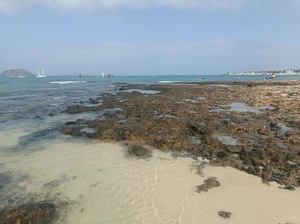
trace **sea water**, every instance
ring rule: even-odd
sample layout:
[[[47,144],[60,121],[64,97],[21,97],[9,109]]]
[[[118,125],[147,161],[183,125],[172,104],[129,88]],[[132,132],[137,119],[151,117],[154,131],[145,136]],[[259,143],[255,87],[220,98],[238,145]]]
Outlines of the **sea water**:
[[[202,162],[188,158],[180,158],[174,159],[170,154],[154,151],[154,156],[148,160],[139,160],[127,157],[123,147],[113,144],[95,142],[84,138],[76,138],[61,134],[60,129],[66,122],[81,119],[89,120],[97,118],[101,115],[101,111],[76,114],[61,113],[69,106],[78,105],[91,105],[90,98],[100,100],[109,94],[115,94],[128,83],[135,84],[157,84],[162,83],[177,84],[183,82],[230,81],[241,80],[236,77],[212,76],[203,77],[199,76],[134,76],[106,78],[94,77],[53,76],[44,78],[0,78],[0,177],[6,177],[5,187],[1,189],[0,204],[0,210],[7,206],[34,201],[52,201],[62,204],[60,223],[195,223],[199,223],[199,219],[204,218],[211,223],[220,223],[219,217],[215,216],[216,210],[222,208],[222,203],[212,206],[210,198],[206,195],[200,195],[195,192],[195,186],[201,184],[205,180],[194,173],[193,166]],[[246,76],[252,80],[258,80],[256,76]],[[299,77],[293,75],[292,80]],[[232,222],[239,223],[240,219]]]

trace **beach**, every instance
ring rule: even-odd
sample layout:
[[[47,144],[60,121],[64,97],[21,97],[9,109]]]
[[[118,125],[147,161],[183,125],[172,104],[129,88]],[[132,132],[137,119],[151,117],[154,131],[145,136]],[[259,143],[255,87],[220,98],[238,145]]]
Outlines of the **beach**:
[[[31,219],[43,219],[45,223],[239,223],[266,223],[295,224],[300,223],[300,211],[298,205],[300,197],[300,136],[300,81],[264,81],[234,82],[181,83],[169,85],[163,84],[156,85],[132,84],[121,83],[114,86],[115,93],[95,93],[95,97],[86,100],[89,104],[78,101],[61,108],[59,112],[51,114],[51,119],[63,120],[64,122],[26,138],[20,148],[20,138],[33,130],[17,126],[12,129],[2,131],[0,137],[6,149],[1,151],[1,208],[0,217],[10,220],[15,215],[15,220],[21,220],[16,211],[26,210],[23,205],[38,205],[33,209],[41,208],[41,212]],[[42,135],[50,137],[41,141],[34,140]],[[10,151],[17,148],[22,151]]]

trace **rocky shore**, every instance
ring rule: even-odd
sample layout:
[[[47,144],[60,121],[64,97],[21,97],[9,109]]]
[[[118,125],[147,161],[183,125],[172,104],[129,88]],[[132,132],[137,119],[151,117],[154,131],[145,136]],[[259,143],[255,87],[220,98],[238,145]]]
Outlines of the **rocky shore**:
[[[282,190],[293,190],[300,186],[300,112],[300,81],[271,81],[267,82],[190,83],[174,85],[129,85],[125,83],[116,84],[116,94],[104,94],[90,99],[86,102],[80,101],[62,111],[69,114],[90,112],[97,114],[97,119],[91,120],[80,119],[66,122],[59,130],[65,134],[75,136],[82,136],[97,140],[122,144],[127,150],[125,157],[134,157],[147,160],[151,159],[153,149],[171,152],[172,157],[189,157],[198,161],[199,157],[207,160],[211,166],[229,166],[259,177],[267,184],[272,181],[277,182]],[[42,185],[43,193],[35,194],[18,191],[26,188],[26,176],[14,177],[13,173],[0,173],[0,198],[3,203],[0,212],[0,223],[62,223],[67,213],[67,206],[78,203],[53,190],[65,182],[75,180],[77,176],[67,178],[63,175],[59,178]],[[213,189],[221,186],[225,183],[213,176],[207,176],[200,185],[195,185],[195,191],[202,195]],[[208,162],[202,162],[192,167],[196,174],[205,177],[202,171]],[[220,210],[216,213],[222,218],[226,219],[231,217],[233,210]],[[33,135],[44,135],[48,130],[44,130]],[[79,213],[83,213],[85,207],[81,207]],[[95,187],[98,183],[89,186]]]
[[[293,190],[300,185],[300,115],[299,111],[300,105],[300,81],[272,81],[267,82],[190,83],[177,85],[134,85],[120,84],[115,88],[120,91],[116,94],[104,95],[89,101],[96,106],[84,106],[79,103],[66,109],[63,113],[79,113],[91,111],[99,114],[99,118],[94,120],[79,120],[67,122],[63,128],[63,133],[74,136],[84,136],[94,139],[111,142],[118,142],[135,145],[129,150],[135,154],[145,156],[149,151],[142,152],[145,145],[165,151],[171,151],[195,158],[202,157],[210,160],[210,164],[214,166],[230,166],[261,178],[264,183],[274,181],[280,184],[284,189]]]

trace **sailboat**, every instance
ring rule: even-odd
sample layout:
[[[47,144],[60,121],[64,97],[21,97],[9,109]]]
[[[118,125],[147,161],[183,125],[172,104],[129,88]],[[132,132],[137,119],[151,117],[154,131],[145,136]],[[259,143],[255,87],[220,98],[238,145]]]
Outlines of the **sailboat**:
[[[9,66],[8,73],[8,77],[12,77],[11,74],[11,70]]]
[[[20,76],[19,74],[18,78],[23,78],[26,77],[22,75],[22,72],[20,68]]]
[[[104,72],[102,72],[102,76],[101,74],[102,78],[104,78],[105,74],[104,76]]]
[[[44,73],[44,69],[42,67],[42,76],[38,70],[38,75],[35,77],[40,78],[46,77]]]

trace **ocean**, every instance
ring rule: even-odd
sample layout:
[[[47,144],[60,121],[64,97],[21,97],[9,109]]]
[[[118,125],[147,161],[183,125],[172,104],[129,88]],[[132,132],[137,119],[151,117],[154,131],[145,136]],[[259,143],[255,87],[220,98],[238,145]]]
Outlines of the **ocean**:
[[[264,77],[259,75],[247,76],[226,76],[222,75],[200,76],[195,76],[192,75],[188,76],[127,76],[126,78],[122,76],[116,76],[110,79],[93,76],[85,76],[81,77],[75,76],[51,76],[43,78],[14,78],[4,77],[0,78],[0,98],[1,102],[0,109],[0,130],[9,130],[11,126],[16,124],[20,125],[27,122],[37,122],[45,127],[55,125],[59,122],[56,115],[49,119],[49,114],[60,114],[60,111],[64,109],[68,106],[73,105],[81,101],[85,104],[89,104],[89,98],[94,98],[104,93],[110,94],[118,92],[118,86],[125,84],[179,84],[185,82],[207,82],[246,81],[263,81]],[[300,75],[284,75],[282,76],[277,76],[276,80],[300,80]],[[0,145],[0,150],[4,149]]]
[[[211,206],[203,207],[194,199],[198,197],[192,190],[196,184],[200,184],[202,180],[192,173],[190,167],[195,162],[190,158],[180,158],[174,161],[173,157],[157,151],[151,162],[142,160],[138,161],[124,158],[122,147],[114,144],[96,142],[85,138],[77,138],[62,134],[59,129],[67,122],[79,119],[91,120],[99,118],[99,113],[91,112],[76,114],[62,113],[67,107],[80,104],[87,106],[93,106],[91,99],[100,98],[110,94],[116,94],[123,85],[132,84],[168,84],[173,85],[190,82],[264,81],[264,76],[191,76],[116,76],[110,79],[93,76],[51,76],[43,78],[0,78],[0,194],[0,210],[8,206],[17,205],[34,201],[53,201],[61,206],[61,217],[57,223],[192,223],[199,223],[198,216],[205,215],[209,223],[219,223],[220,220],[212,215],[208,217],[202,212],[215,212]],[[300,75],[286,76],[277,76],[276,80],[300,80]],[[171,177],[175,169],[178,174],[175,179]],[[241,223],[238,219],[231,223]]]

